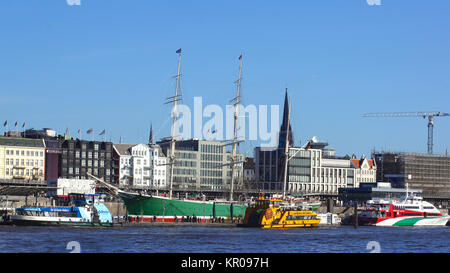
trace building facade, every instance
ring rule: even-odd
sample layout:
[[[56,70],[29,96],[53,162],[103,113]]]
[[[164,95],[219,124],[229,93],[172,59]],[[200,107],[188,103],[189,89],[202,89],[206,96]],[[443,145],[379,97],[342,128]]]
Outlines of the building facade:
[[[410,188],[422,189],[424,198],[435,198],[450,199],[450,156],[444,155],[421,154],[407,153],[379,152],[374,152],[372,156],[376,162],[377,168],[377,178],[379,181],[390,182],[393,186],[398,188],[405,187],[407,182]]]
[[[377,169],[376,164],[374,160],[369,160],[363,156],[361,159],[357,159],[354,157],[352,158],[351,163],[352,166],[355,170],[355,187],[359,187],[360,182],[361,183],[373,183],[377,182]]]
[[[118,182],[119,186],[149,187],[162,188],[166,188],[167,178],[167,159],[162,152],[158,145],[134,144],[114,144],[114,155],[118,160],[118,174],[119,180]]]
[[[81,140],[77,139],[75,140],[72,139],[68,140],[60,140],[60,150],[61,152],[59,160],[59,169],[58,167],[59,178],[72,178],[85,179],[89,178],[85,173],[89,173],[104,180],[105,181],[110,183],[116,181],[115,166],[117,164],[114,160],[113,155],[113,146],[112,142],[105,142]]]
[[[41,139],[16,138],[12,137],[0,137],[0,179],[6,180],[41,181],[45,181],[45,159],[46,153],[45,142]]]
[[[349,159],[339,158],[328,158],[323,156],[323,150],[319,149],[309,149],[298,147],[291,147],[289,150],[289,156],[286,188],[288,193],[322,193],[337,194],[340,187],[354,187],[355,183],[354,181],[355,171]],[[256,176],[260,189],[274,191],[282,191],[284,186],[284,150],[279,148],[269,149],[264,149],[258,146],[255,150],[255,166]]]
[[[173,189],[180,189],[211,190],[229,190],[231,183],[231,175],[232,171],[231,164],[231,153],[226,151],[224,142],[192,139],[191,139],[189,140],[180,140],[175,143],[175,162],[173,168]],[[243,164],[244,158],[242,154],[237,154],[236,162],[241,162],[233,165],[235,166],[234,179],[234,187],[235,189],[242,185],[243,181]],[[170,140],[164,139],[158,142],[164,154],[169,157],[171,153],[170,148]],[[169,172],[168,180],[170,184],[170,173]],[[171,172],[170,166],[167,171]]]

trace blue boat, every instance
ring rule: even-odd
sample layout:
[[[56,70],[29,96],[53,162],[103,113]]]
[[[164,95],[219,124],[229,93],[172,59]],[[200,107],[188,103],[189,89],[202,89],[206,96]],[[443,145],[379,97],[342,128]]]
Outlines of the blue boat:
[[[113,221],[111,213],[102,201],[100,194],[79,194],[73,193],[68,195],[68,206],[46,207],[29,207],[17,208],[14,215],[11,216],[11,222],[15,225],[32,225],[47,226],[51,225],[88,226],[113,226]]]

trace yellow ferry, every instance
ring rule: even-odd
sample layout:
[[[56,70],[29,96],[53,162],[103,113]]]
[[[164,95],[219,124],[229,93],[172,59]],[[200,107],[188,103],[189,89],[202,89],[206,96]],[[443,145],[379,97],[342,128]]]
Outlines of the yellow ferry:
[[[255,201],[254,205],[251,206],[246,209],[244,221],[238,226],[249,227],[276,228],[308,228],[317,227],[321,220],[317,218],[317,213],[314,212],[309,208],[290,203],[286,203],[283,199],[273,198],[266,199],[260,195]]]

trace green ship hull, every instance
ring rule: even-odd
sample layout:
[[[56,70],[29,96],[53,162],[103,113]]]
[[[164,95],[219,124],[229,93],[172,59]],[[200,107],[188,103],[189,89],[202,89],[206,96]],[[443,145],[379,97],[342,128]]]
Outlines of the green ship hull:
[[[145,221],[159,221],[169,222],[176,221],[175,216],[179,220],[183,217],[195,217],[199,219],[207,219],[215,217],[226,218],[235,217],[239,217],[243,218],[246,210],[247,206],[234,204],[220,203],[209,201],[179,200],[156,196],[146,196],[134,195],[123,193],[119,193],[119,195],[123,201],[129,217],[141,219]]]

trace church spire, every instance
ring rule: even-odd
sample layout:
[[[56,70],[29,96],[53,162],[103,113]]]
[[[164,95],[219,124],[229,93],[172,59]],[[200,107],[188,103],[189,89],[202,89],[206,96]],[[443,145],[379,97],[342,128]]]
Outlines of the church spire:
[[[149,138],[149,145],[153,145],[154,144],[153,133],[152,125],[151,123]]]
[[[294,146],[294,140],[292,132],[291,123],[290,125],[288,114],[289,116],[289,106],[288,95],[287,86],[286,89],[284,106],[282,124],[280,129],[279,138],[279,143],[278,147],[280,148],[284,148],[286,144],[286,140],[289,136],[289,146]],[[289,125],[289,135],[288,137],[287,134],[287,130]]]

